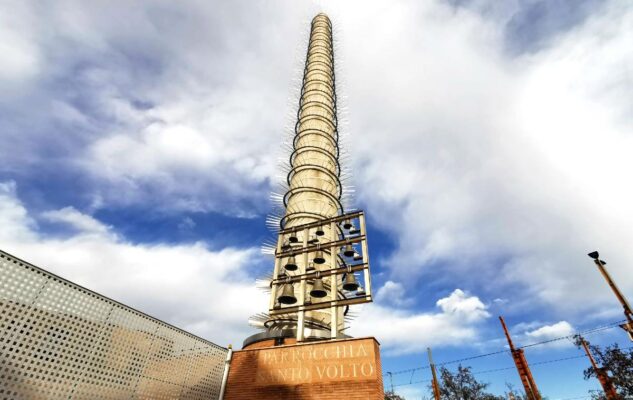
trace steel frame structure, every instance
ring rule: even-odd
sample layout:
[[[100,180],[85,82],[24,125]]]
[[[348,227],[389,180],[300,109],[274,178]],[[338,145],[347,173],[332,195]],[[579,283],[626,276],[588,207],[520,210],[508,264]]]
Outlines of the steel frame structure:
[[[542,400],[541,396],[524,354],[524,350],[520,348],[518,349],[515,348],[504,320],[501,316],[499,318],[509,345],[514,362],[526,394],[527,400]]]
[[[621,398],[616,391],[614,387],[610,377],[607,372],[605,368],[599,368],[591,352],[587,343],[583,337],[580,337],[580,342],[596,373],[598,380],[602,387],[606,397],[609,400],[620,400]]]
[[[596,251],[588,254],[594,261],[599,271],[604,278],[623,308],[623,311],[626,318],[626,322],[619,326],[625,331],[626,331],[631,341],[633,341],[633,310],[627,300],[624,296],[607,270],[605,261],[599,258],[599,253]]]
[[[366,231],[365,216],[362,210],[341,215],[324,220],[281,230],[278,238],[273,275],[269,308],[269,314],[274,320],[287,314],[297,314],[297,341],[304,341],[305,313],[309,311],[329,309],[332,317],[330,324],[331,338],[337,338],[339,331],[339,309],[350,305],[372,302],[371,280]],[[340,279],[344,274],[362,272],[364,288],[364,294],[350,297],[340,288]],[[322,301],[314,302],[307,297],[309,282],[319,277],[329,280],[329,297]],[[297,304],[289,305],[282,305],[277,300],[280,286],[290,283],[298,287]],[[328,269],[310,269],[310,255],[317,251],[330,252]],[[357,263],[349,264],[339,255],[339,248],[349,245],[356,245],[361,247]],[[316,228],[329,227],[330,232],[336,232],[335,238],[323,243],[310,243],[309,238],[313,236]],[[358,231],[353,234],[346,234],[339,226],[342,221],[357,220],[359,225]],[[284,260],[290,257],[297,258],[298,269],[295,274],[282,270]],[[302,242],[293,246],[289,244],[289,236],[298,234],[303,238]]]

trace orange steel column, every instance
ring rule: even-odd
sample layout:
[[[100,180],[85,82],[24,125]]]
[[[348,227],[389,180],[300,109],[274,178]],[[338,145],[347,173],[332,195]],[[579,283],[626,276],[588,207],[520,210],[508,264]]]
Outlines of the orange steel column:
[[[594,251],[588,254],[594,261],[600,272],[605,279],[623,308],[623,309],[627,322],[620,327],[628,333],[630,339],[633,341],[633,311],[630,305],[613,280],[605,267],[606,263],[605,261],[600,259],[598,251]]]
[[[505,333],[511,352],[515,364],[528,399],[531,400],[541,400],[541,397],[534,379],[532,375],[528,364],[525,358],[523,349],[515,349],[504,320],[501,316],[499,318]]]
[[[622,398],[616,392],[611,380],[609,376],[604,368],[599,368],[584,338],[580,337],[581,343],[593,367],[596,372],[598,379],[608,400],[618,400]]]
[[[432,373],[432,386],[435,400],[440,400],[440,391],[439,384],[437,378],[436,369],[432,357],[431,349],[427,348],[429,360],[430,365]]]

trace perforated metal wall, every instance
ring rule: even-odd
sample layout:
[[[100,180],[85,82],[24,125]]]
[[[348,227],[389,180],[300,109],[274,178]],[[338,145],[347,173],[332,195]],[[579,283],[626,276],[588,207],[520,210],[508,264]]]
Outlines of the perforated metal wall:
[[[218,399],[227,349],[218,346],[72,283],[0,251],[0,399],[117,399]]]

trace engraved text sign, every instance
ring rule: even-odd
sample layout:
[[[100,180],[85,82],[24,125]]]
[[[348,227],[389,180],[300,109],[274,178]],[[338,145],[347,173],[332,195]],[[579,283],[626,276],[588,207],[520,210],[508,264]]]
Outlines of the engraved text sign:
[[[376,379],[376,357],[373,342],[365,340],[354,340],[299,346],[293,346],[285,348],[272,348],[259,351],[257,357],[258,367],[256,377],[256,384],[261,386],[274,385],[288,385],[351,380],[358,381]]]

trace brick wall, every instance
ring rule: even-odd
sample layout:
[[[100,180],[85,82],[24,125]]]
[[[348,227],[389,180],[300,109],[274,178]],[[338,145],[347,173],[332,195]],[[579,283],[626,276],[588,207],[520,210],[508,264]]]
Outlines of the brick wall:
[[[379,345],[374,338],[358,338],[286,345],[266,348],[251,348],[235,351],[231,362],[225,396],[225,400],[307,400],[311,399],[326,400],[383,400],[384,396],[381,365],[379,351]]]
[[[263,348],[267,348],[275,346],[276,339],[266,339],[268,340],[263,340],[249,345],[244,348],[252,349]],[[283,343],[281,344],[284,345],[288,345],[295,344],[296,342],[296,338],[282,338]]]

